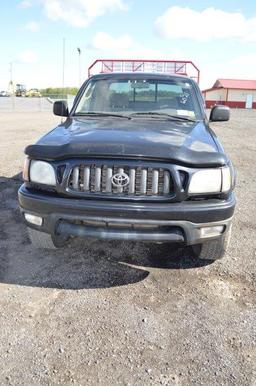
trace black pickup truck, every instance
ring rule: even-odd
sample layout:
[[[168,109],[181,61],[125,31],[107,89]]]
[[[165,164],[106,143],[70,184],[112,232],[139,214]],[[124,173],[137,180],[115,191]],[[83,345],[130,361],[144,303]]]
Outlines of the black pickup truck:
[[[27,156],[23,173],[24,183],[19,190],[19,202],[21,211],[28,228],[32,244],[38,247],[53,248],[65,246],[72,237],[95,237],[100,239],[131,240],[172,243],[176,246],[191,246],[199,258],[213,260],[222,257],[227,247],[235,205],[234,187],[235,175],[233,166],[213,131],[209,128],[209,121],[224,121],[229,120],[229,109],[224,106],[216,106],[211,110],[209,120],[206,115],[203,99],[197,83],[188,77],[151,73],[111,73],[92,76],[82,86],[76,97],[71,112],[64,101],[54,102],[55,115],[66,117],[65,121],[41,138],[36,144],[28,146],[25,150]]]

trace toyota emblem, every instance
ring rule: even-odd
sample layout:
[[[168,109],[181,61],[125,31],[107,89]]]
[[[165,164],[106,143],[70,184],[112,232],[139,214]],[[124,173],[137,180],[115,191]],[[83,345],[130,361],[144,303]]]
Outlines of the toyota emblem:
[[[126,187],[129,183],[129,176],[125,173],[118,173],[114,175],[113,175],[111,179],[112,184],[116,187]]]

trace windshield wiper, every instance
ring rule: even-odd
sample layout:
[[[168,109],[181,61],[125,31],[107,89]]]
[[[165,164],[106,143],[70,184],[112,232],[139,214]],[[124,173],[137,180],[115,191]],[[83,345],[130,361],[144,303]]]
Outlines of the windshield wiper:
[[[163,117],[167,118],[171,120],[176,120],[192,122],[196,122],[196,120],[189,118],[181,116],[173,115],[172,115],[165,113],[152,112],[148,111],[150,112],[136,112],[129,115],[130,117],[139,116],[146,116],[159,117]]]
[[[130,116],[125,115],[121,114],[110,113],[98,112],[82,112],[74,114],[74,116],[87,116],[104,117],[116,117],[120,118],[131,119]]]

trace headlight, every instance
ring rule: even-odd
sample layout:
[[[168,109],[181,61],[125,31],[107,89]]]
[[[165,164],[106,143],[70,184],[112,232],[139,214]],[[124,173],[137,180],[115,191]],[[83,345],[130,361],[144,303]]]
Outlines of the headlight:
[[[193,194],[217,193],[230,191],[231,185],[231,173],[229,167],[223,167],[225,168],[213,169],[207,169],[198,171],[193,174],[190,183],[188,193]]]
[[[30,181],[33,182],[42,184],[55,186],[56,185],[56,181],[55,172],[53,168],[49,163],[42,161],[40,161],[32,160],[30,164],[30,172],[29,170]]]

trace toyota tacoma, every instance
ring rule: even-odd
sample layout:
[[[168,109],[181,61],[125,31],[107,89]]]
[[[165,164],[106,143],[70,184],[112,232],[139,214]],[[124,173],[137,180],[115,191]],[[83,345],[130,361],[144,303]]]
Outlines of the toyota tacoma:
[[[65,117],[64,121],[34,144],[25,148],[26,158],[23,175],[24,182],[18,193],[21,212],[28,228],[31,241],[36,247],[55,248],[65,246],[73,237],[92,237],[103,239],[147,241],[162,243],[168,242],[182,247],[190,246],[200,259],[215,260],[223,256],[228,244],[235,205],[234,187],[235,173],[231,162],[215,134],[209,126],[209,122],[228,121],[230,112],[227,106],[214,106],[207,119],[203,97],[196,82],[185,76],[150,73],[102,73],[91,77],[84,83],[77,95],[70,112],[65,101],[54,102],[54,114]]]

